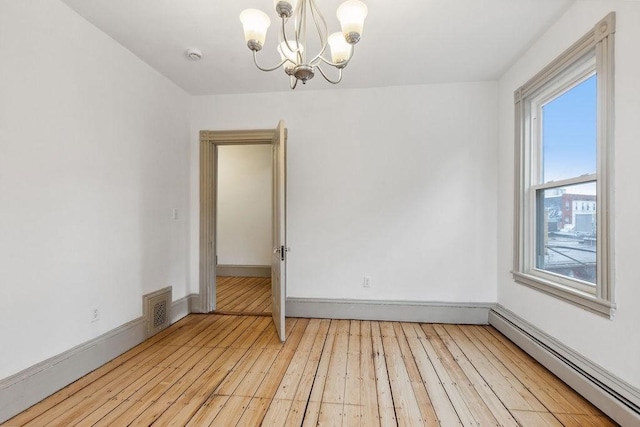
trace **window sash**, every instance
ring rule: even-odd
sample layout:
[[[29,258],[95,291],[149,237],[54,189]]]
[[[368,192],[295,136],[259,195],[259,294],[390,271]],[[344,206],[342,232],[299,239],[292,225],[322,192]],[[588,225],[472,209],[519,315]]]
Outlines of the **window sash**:
[[[597,290],[597,278],[595,284],[577,278],[573,278],[546,270],[538,267],[538,262],[539,251],[542,235],[539,231],[540,227],[539,220],[544,208],[544,203],[539,200],[539,194],[544,194],[545,190],[564,187],[568,185],[584,184],[589,183],[596,182],[595,175],[588,175],[586,176],[530,187],[531,202],[530,200],[531,211],[532,233],[528,255],[528,261],[525,266],[526,272],[531,275],[541,277],[548,281],[554,281],[568,288],[574,288],[580,291],[588,294],[595,295]],[[599,268],[596,249],[596,272]],[[597,209],[596,211],[596,222],[597,220]]]
[[[530,186],[531,191],[543,190],[575,185],[588,183],[593,182],[597,182],[597,174],[590,174],[584,175],[578,177],[565,179],[556,181],[551,181],[547,183],[538,184]]]
[[[547,189],[560,188],[566,185],[550,185],[546,184],[534,187],[530,187],[529,191],[528,216],[525,221],[530,225],[528,238],[526,239],[528,243],[524,251],[526,258],[521,270],[533,276],[539,276],[549,281],[555,280],[564,286],[569,288],[574,287],[580,291],[595,295],[597,291],[598,281],[594,284],[570,277],[552,273],[537,267],[537,260],[540,235],[538,232],[539,228],[538,220],[541,207],[538,198],[538,193]],[[584,184],[596,181],[589,180],[571,179],[566,181],[578,184]],[[600,269],[598,253],[596,248],[596,260],[597,270]],[[596,218],[598,218],[598,204],[596,204]],[[598,219],[595,220],[599,223]]]

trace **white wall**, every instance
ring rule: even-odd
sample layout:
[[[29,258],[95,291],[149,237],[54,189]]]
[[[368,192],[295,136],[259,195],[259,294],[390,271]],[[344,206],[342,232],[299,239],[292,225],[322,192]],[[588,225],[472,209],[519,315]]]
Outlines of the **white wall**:
[[[271,265],[272,234],[271,236],[272,174],[271,145],[242,145],[240,146],[218,146],[218,157],[217,252],[219,265]]]
[[[189,131],[185,108],[188,98],[186,94],[59,1],[45,0],[0,1],[0,340],[0,379],[71,348],[142,315],[142,295],[171,284],[175,300],[186,295],[187,274]],[[91,324],[91,307],[99,307],[100,320]],[[179,208],[179,220],[171,220],[172,208]]]
[[[640,239],[640,195],[637,184],[640,180],[640,170],[637,165],[640,149],[638,144],[640,107],[640,85],[637,80],[640,75],[640,58],[637,53],[640,37],[640,2],[607,0],[609,1],[578,1],[506,72],[499,82],[500,103],[498,205],[498,260],[499,302],[504,306],[601,366],[640,388],[640,340],[637,332],[640,321],[640,271],[637,267],[637,250]],[[614,210],[615,228],[615,296],[618,309],[614,319],[609,320],[515,283],[511,278],[513,227],[513,92],[548,63],[577,40],[611,10],[617,11],[615,82],[615,206]]]
[[[470,302],[496,302],[496,239],[497,113],[496,84],[490,82],[347,90],[311,91],[312,86],[325,84],[319,79],[293,92],[241,95],[192,97],[191,218],[191,291],[198,292],[198,131],[205,129],[246,129],[275,127],[279,119],[284,119],[288,130],[288,198],[287,202],[289,255],[287,297]],[[364,274],[372,277],[372,287],[366,290],[362,285]]]

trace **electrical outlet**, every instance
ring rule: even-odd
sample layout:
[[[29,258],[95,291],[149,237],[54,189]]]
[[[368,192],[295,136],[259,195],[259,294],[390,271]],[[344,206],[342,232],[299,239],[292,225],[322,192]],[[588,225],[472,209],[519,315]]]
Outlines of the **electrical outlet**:
[[[97,321],[100,319],[100,315],[99,308],[97,307],[93,307],[91,310],[91,321],[92,323]]]
[[[371,286],[371,278],[368,276],[364,276],[363,285],[364,288],[370,288]]]

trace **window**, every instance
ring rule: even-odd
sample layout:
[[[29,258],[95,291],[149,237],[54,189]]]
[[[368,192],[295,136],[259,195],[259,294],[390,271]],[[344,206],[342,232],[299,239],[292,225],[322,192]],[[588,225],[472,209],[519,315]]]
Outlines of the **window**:
[[[514,280],[599,314],[612,316],[614,311],[612,271],[612,206],[613,94],[613,53],[615,14],[611,12],[587,34],[515,92],[516,142],[516,190],[514,256]]]

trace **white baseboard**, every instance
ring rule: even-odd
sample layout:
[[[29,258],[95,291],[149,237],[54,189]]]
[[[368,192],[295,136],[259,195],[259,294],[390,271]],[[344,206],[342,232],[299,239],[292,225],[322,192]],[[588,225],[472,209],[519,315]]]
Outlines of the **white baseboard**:
[[[517,345],[619,424],[625,426],[640,425],[640,390],[639,390],[583,356],[502,306],[498,305],[489,312],[489,323],[497,329]]]
[[[191,294],[173,302],[172,301],[170,314],[171,316],[170,323],[171,321],[171,325],[189,314],[193,312],[194,304],[197,299],[199,302],[199,296],[195,294]]]
[[[146,322],[144,318],[140,317],[93,339],[37,364],[0,381],[0,423],[5,421],[113,359],[144,341],[146,336]],[[174,323],[189,314],[192,301],[198,296],[192,294],[171,303],[171,323]]]
[[[218,264],[216,267],[216,275],[219,276],[244,277],[271,277],[271,265],[262,266],[264,265],[226,265]]]
[[[30,367],[12,376],[0,381],[0,422],[5,421],[62,388],[92,371],[142,342],[146,336],[146,321],[140,317],[89,341]]]
[[[285,310],[287,317],[302,317],[340,319],[369,320],[463,324],[488,324],[488,311],[496,304],[490,303],[464,303],[430,302],[387,301],[361,300],[315,299],[309,298],[287,298]]]

